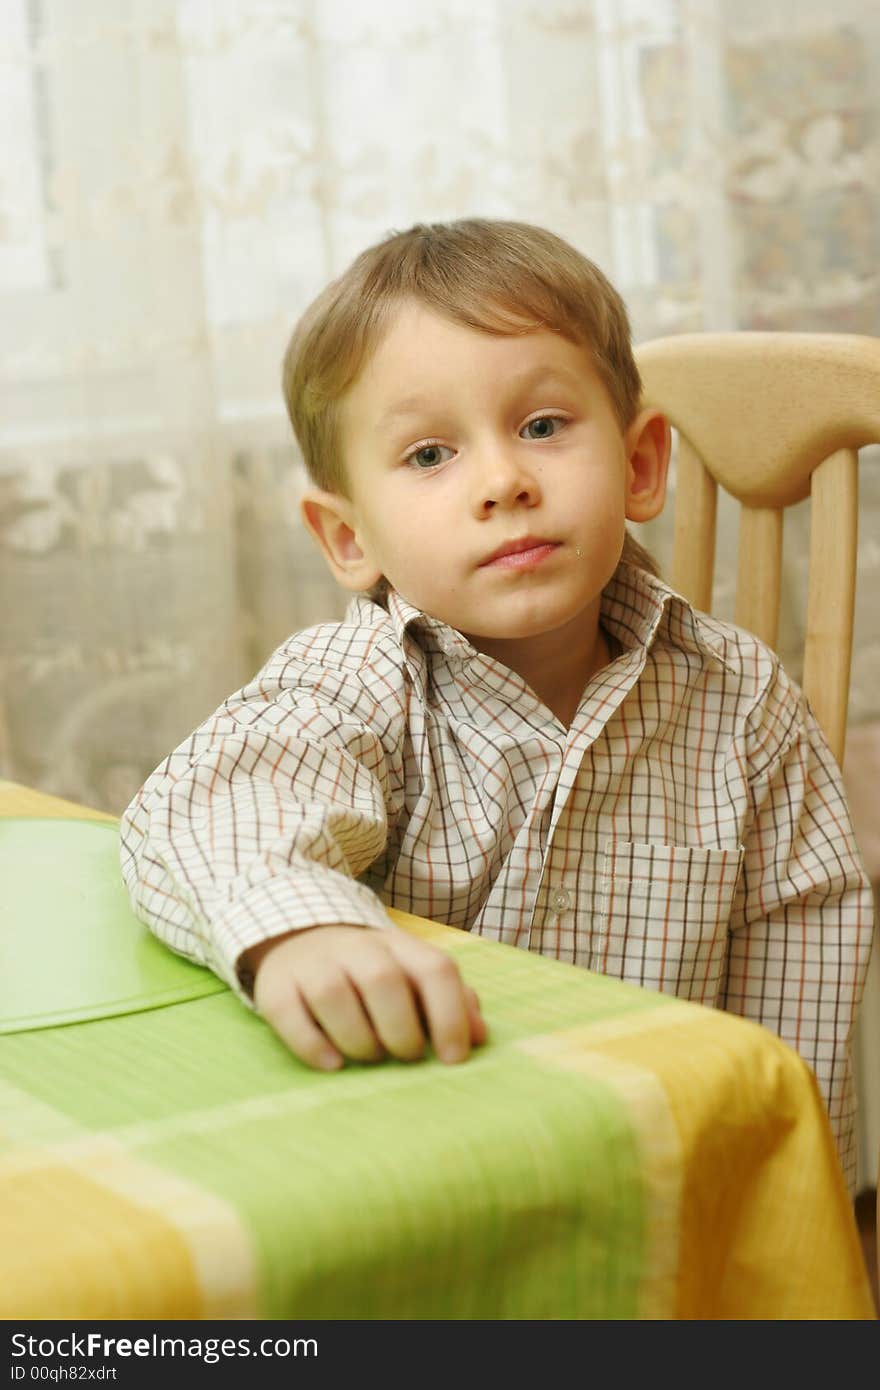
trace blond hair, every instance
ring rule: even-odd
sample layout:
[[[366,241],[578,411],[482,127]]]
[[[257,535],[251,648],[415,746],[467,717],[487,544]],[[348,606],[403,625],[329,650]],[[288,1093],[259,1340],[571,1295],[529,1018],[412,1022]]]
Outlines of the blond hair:
[[[283,362],[283,391],[290,418],[310,480],[321,489],[349,496],[341,445],[340,404],[346,391],[357,379],[402,300],[413,299],[463,326],[498,335],[512,335],[547,329],[590,351],[622,429],[626,429],[638,412],[642,386],[632,351],[629,318],[621,296],[593,263],[557,235],[540,227],[516,221],[471,218],[445,223],[417,224],[406,231],[394,233],[362,252],[342,275],[327,285],[302,315],[293,333]],[[627,533],[622,558],[654,573],[658,570],[651,556]]]

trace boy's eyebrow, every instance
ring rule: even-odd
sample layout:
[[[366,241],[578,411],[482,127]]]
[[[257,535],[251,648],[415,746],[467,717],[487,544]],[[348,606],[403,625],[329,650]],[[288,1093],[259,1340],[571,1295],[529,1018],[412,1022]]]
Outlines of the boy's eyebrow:
[[[571,389],[583,385],[583,381],[564,368],[547,365],[540,365],[508,379],[508,383],[513,390],[518,391],[527,390],[543,384],[555,384]],[[411,396],[397,402],[380,417],[376,424],[376,431],[380,432],[397,419],[404,418],[431,408],[434,403],[426,397],[418,396]]]

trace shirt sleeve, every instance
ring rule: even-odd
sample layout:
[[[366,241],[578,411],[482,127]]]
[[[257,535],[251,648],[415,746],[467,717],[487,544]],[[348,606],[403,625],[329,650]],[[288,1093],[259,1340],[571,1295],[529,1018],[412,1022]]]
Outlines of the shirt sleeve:
[[[381,902],[371,890],[356,880],[386,848],[389,824],[401,807],[403,707],[401,684],[390,667],[365,679],[362,673],[335,669],[330,663],[300,660],[282,648],[250,685],[231,697],[157,768],[123,814],[121,822],[121,869],[136,913],[170,948],[214,970],[245,1002],[251,1003],[235,968],[245,949],[293,929],[340,923],[379,928],[392,926]]]
[[[744,838],[743,864],[731,924],[726,984],[726,1008],[771,1029],[800,1053],[815,1075],[828,1112],[846,1178],[853,1189],[856,1169],[855,1100],[850,1044],[871,950],[873,909],[870,885],[857,849],[839,770],[822,732],[801,693],[778,672],[775,690],[763,709],[752,752],[751,809]]]

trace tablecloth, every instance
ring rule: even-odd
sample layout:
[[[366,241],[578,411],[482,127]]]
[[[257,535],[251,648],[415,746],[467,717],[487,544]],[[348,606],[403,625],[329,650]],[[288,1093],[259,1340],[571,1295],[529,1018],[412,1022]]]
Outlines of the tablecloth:
[[[309,1071],[214,976],[165,952],[132,916],[119,881],[115,826],[109,818],[9,783],[0,786],[0,840],[7,924],[0,1021],[0,1317],[15,1318],[589,1319],[872,1318],[873,1306],[851,1209],[815,1080],[795,1053],[757,1025],[402,914],[395,921],[449,950],[480,997],[491,1039],[463,1065],[385,1063],[326,1074]],[[16,960],[31,984],[16,990]],[[56,818],[79,831],[51,830]],[[152,966],[136,976],[145,951]]]

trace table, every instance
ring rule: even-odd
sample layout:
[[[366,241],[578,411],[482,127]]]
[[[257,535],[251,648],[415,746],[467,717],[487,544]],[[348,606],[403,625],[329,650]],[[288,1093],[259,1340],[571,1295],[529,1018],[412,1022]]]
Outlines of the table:
[[[817,1088],[802,1061],[769,1032],[741,1020],[397,913],[398,924],[447,948],[481,998],[491,1038],[465,1065],[383,1063],[321,1074],[309,1071],[213,976],[165,951],[132,916],[119,881],[112,819],[9,783],[0,783],[0,856],[7,922],[0,1016],[0,1114],[5,1141],[0,1166],[0,1316],[6,1319],[236,1318],[411,1319],[872,1318],[873,1307],[855,1225]]]

